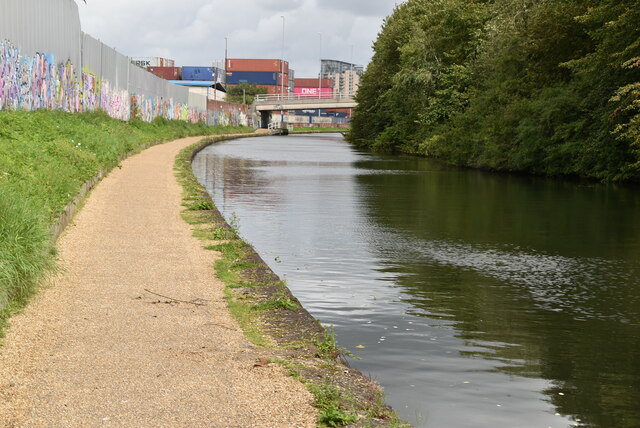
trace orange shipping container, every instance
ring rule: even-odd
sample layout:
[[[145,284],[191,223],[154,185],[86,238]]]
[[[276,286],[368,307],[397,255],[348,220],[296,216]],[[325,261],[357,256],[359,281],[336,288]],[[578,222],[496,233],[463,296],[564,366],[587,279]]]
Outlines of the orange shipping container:
[[[318,78],[295,78],[294,81],[294,88],[318,88],[320,83]],[[324,78],[322,81],[322,88],[333,88],[333,84],[332,79]]]
[[[247,59],[229,58],[226,63],[226,71],[238,71],[261,72],[277,72],[282,73],[282,61],[279,59]],[[289,74],[289,65],[287,61],[284,61],[284,74]]]

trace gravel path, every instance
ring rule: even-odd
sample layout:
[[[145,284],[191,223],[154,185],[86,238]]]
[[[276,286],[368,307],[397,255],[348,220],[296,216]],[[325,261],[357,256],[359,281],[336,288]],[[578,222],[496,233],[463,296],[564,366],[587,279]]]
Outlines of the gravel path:
[[[254,367],[255,360],[265,354],[247,341],[226,308],[221,284],[213,275],[214,252],[203,250],[201,242],[191,236],[190,227],[180,217],[180,189],[172,171],[174,159],[180,149],[198,140],[191,138],[153,147],[123,162],[95,188],[84,207],[58,242],[63,270],[23,313],[13,318],[4,345],[0,350],[0,427],[74,427],[92,426],[163,427],[314,427],[316,410],[311,406],[311,396],[300,383],[288,378],[278,366]],[[150,293],[144,289],[172,298],[201,304],[182,303]]]

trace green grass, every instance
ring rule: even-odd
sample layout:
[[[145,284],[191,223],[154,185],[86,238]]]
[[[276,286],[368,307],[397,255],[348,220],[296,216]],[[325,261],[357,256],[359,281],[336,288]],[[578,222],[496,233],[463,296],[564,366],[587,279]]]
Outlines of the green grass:
[[[124,122],[109,118],[105,113],[70,114],[56,111],[40,111],[31,112],[0,111],[0,337],[9,317],[23,307],[42,281],[55,267],[55,256],[50,233],[51,227],[66,207],[78,194],[84,183],[92,179],[101,170],[110,170],[118,165],[121,157],[130,152],[134,152],[148,143],[166,141],[187,136],[206,135],[234,132],[250,132],[249,128],[211,127],[190,124],[180,121],[157,120],[150,124],[136,120]],[[207,205],[193,205],[194,210],[208,209]]]
[[[290,299],[286,297],[281,296],[279,297],[270,299],[266,301],[257,304],[253,306],[253,310],[271,310],[276,309],[295,310],[299,308],[295,302]]]
[[[314,127],[294,127],[292,133],[327,133],[348,132],[350,128],[334,128],[328,127],[324,128],[322,127],[318,128]]]
[[[336,386],[326,383],[315,384],[308,382],[307,387],[314,396],[314,406],[319,409],[318,418],[319,424],[323,426],[336,427],[347,425],[354,422],[358,419],[356,415],[346,410],[343,406],[346,398]]]

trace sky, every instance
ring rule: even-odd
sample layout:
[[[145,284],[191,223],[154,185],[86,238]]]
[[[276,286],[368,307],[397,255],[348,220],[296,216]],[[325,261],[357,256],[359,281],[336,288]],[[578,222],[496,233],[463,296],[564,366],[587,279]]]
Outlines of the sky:
[[[284,15],[284,59],[289,62],[297,77],[318,77],[320,58],[340,60],[366,66],[372,55],[372,44],[380,31],[384,18],[393,11],[397,0],[186,0],[87,0],[87,4],[77,0],[83,31],[113,47],[123,54],[132,57],[162,57],[176,60],[176,66],[210,66],[214,60],[224,60],[226,36],[229,58],[281,58],[283,54],[282,44]]]

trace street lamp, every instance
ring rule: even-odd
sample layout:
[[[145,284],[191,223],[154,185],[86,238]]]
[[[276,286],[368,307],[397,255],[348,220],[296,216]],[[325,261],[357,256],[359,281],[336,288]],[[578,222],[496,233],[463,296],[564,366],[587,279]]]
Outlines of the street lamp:
[[[323,66],[322,59],[322,33],[318,32],[320,42],[319,47],[320,70],[319,81],[319,85],[318,96],[319,100],[321,99],[322,87],[322,70]],[[320,103],[318,106],[318,127],[320,127],[320,118],[321,114]]]
[[[319,43],[319,53],[320,65],[319,86],[319,98],[320,98],[322,90],[322,70],[323,66],[322,61],[322,33],[318,33],[320,42]]]
[[[282,21],[282,44],[281,67],[281,77],[280,75],[281,81],[281,100],[284,96],[284,88],[285,70],[284,59],[285,37],[285,17],[281,15]],[[284,122],[284,112],[285,111],[281,110],[281,124],[285,123]]]
[[[285,67],[284,63],[285,41],[285,17],[281,15],[282,21],[282,45],[281,66],[281,75],[282,80],[281,85],[281,95],[284,95],[284,83]]]

